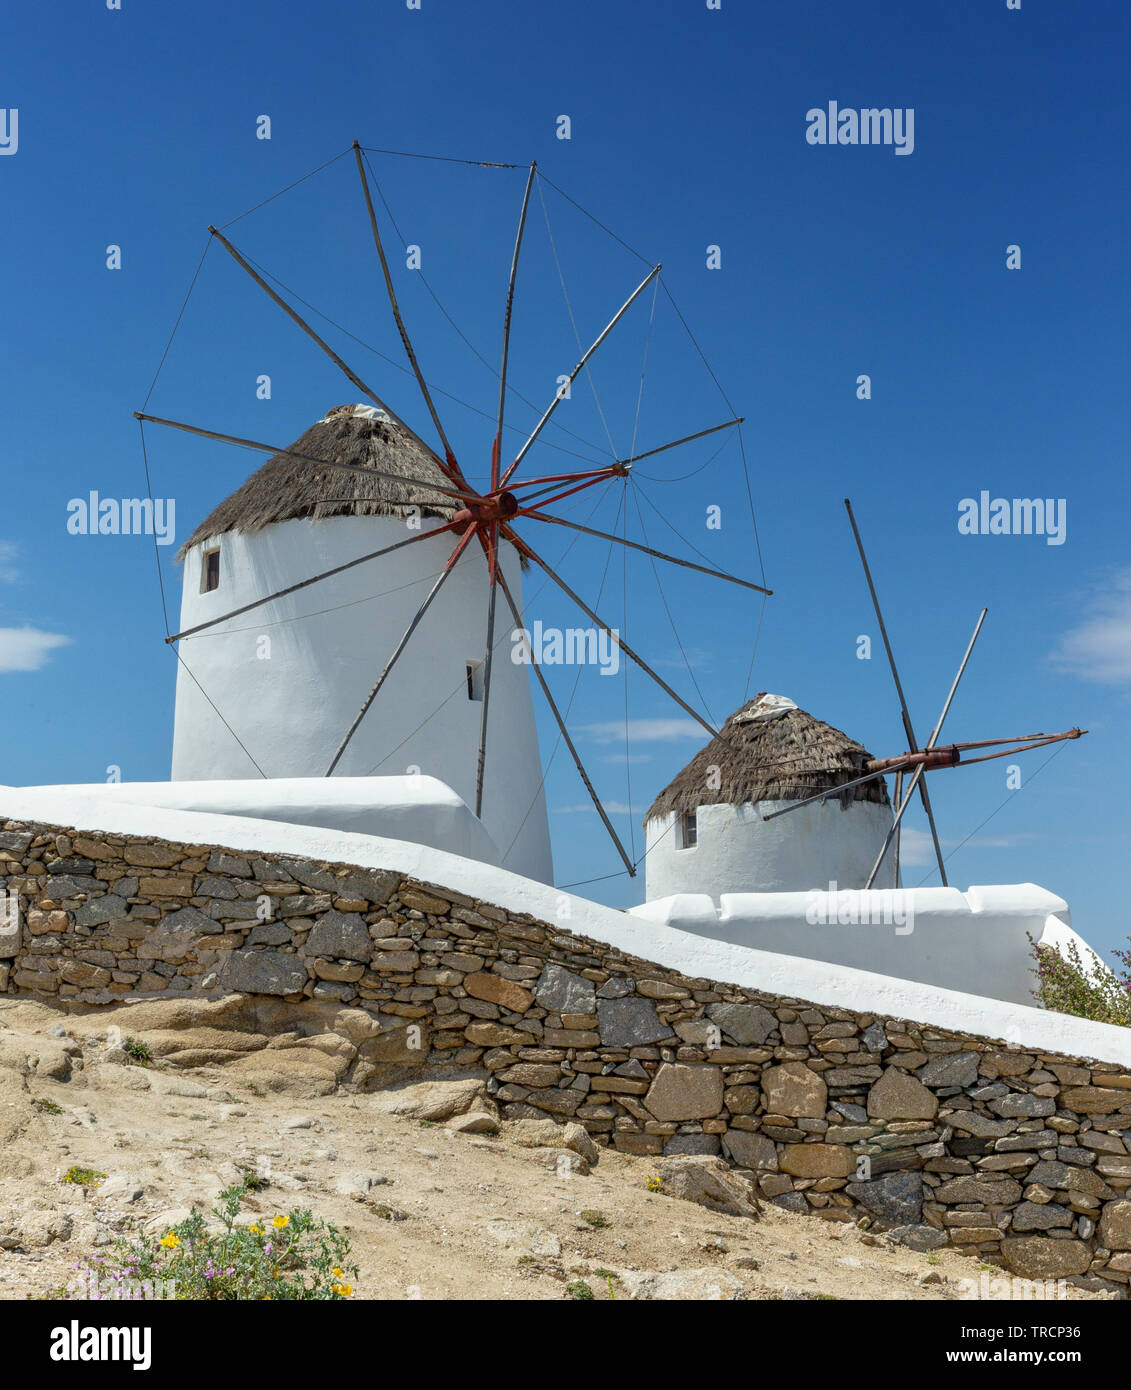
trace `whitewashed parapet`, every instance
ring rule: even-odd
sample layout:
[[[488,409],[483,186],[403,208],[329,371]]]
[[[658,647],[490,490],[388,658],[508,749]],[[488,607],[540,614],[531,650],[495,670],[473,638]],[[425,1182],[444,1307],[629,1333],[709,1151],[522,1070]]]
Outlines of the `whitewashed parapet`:
[[[753,949],[884,974],[944,989],[970,991],[1015,1004],[1032,1004],[1034,980],[1030,938],[1040,941],[1058,922],[1071,937],[1069,909],[1064,900],[1034,884],[972,886],[964,893],[955,888],[851,890],[721,895],[718,905],[705,894],[683,894],[648,902],[631,910],[638,918]]]

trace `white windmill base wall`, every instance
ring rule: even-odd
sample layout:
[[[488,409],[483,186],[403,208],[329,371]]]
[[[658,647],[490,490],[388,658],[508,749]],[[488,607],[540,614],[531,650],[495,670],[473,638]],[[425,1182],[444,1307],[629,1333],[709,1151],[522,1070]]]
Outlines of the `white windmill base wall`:
[[[968,991],[1019,1004],[1032,1004],[1034,979],[1029,937],[1063,950],[1070,940],[1077,943],[1083,960],[1104,969],[1093,952],[1071,928],[1067,902],[1035,884],[972,886],[964,893],[954,888],[822,892],[722,894],[718,907],[706,894],[679,894],[630,909],[634,916],[667,927],[751,948],[864,970],[947,989]],[[857,1001],[845,996],[845,1006],[858,1007]]]
[[[452,789],[434,777],[414,775],[390,777],[295,778],[129,783],[59,786],[26,789],[70,801],[95,796],[107,798],[110,802],[254,818],[302,826],[404,840],[497,866],[502,856],[481,822]]]
[[[735,806],[727,804],[701,805],[697,811],[697,845],[682,849],[680,827],[673,812],[647,823],[646,896],[650,901],[684,893],[706,893],[716,900],[721,894],[748,892],[788,892],[827,887],[831,881],[844,888],[863,888],[893,821],[891,806],[855,800],[843,808],[839,800],[830,798],[767,822],[762,814],[791,804],[781,800]],[[892,883],[889,850],[876,881]]]

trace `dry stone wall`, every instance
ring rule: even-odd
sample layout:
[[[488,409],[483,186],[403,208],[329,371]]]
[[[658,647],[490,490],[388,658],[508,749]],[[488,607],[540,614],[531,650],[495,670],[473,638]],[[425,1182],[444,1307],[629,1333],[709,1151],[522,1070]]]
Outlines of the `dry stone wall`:
[[[394,1068],[444,1065],[483,1073],[504,1117],[576,1120],[600,1143],[634,1155],[720,1154],[753,1177],[765,1199],[828,1220],[870,1220],[916,1250],[949,1243],[1029,1279],[1077,1278],[1126,1292],[1131,1274],[1131,1076],[1115,1065],[1012,1047],[990,1039],[685,977],[568,930],[387,871],[187,845],[8,822],[0,835],[0,875],[21,906],[0,928],[0,992],[34,994],[77,1005],[108,1005],[128,999],[230,991],[331,1001],[367,1011],[380,1025],[383,1044],[354,1066],[348,1083],[364,1089],[387,1083]]]

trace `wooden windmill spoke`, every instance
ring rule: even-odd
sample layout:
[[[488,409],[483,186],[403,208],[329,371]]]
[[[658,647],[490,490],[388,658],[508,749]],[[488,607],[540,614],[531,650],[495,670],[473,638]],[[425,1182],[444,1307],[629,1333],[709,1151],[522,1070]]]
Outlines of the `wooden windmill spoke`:
[[[245,438],[208,430],[185,423],[134,411],[134,417],[140,421],[159,424],[185,432],[274,455],[278,454],[320,466],[361,474],[373,478],[410,484],[459,500],[466,500],[475,496],[473,492],[447,488],[435,482],[409,476],[384,472],[365,466],[326,460],[285,448],[281,448]]]
[[[565,722],[551,694],[539,662],[532,655],[531,663],[543,694],[552,713],[561,735],[570,753],[580,777],[592,801],[630,876],[635,876],[636,868],[625,849],[594,788],[566,726]],[[523,620],[500,568],[498,580],[517,627],[523,628]]]
[[[910,752],[918,751],[918,746],[898,671],[866,555],[849,499],[845,498],[845,504],[864,571],[868,587],[900,705],[902,721]],[[926,784],[921,778],[914,778],[909,793],[917,784],[929,824],[942,886],[948,886],[943,856]],[[893,876],[898,887],[898,843],[897,839],[896,861],[893,867]],[[896,792],[898,802],[902,779],[897,777]],[[898,836],[898,820],[894,830]]]
[[[501,478],[500,486],[505,486],[556,410],[566,390],[573,382],[597,349],[605,340],[636,299],[660,272],[662,265],[657,265],[649,272],[582,356],[562,387],[558,390],[549,406],[511,464]]]
[[[488,609],[484,663],[484,680],[476,779],[476,816],[481,818],[484,792],[485,766],[493,659],[496,604],[498,581],[498,539],[496,528],[484,528],[482,538],[487,556],[489,579]]]
[[[524,508],[532,508],[536,502],[539,508],[569,496],[591,482],[606,481],[618,476],[626,476],[625,470],[615,464],[604,468],[570,474],[557,475],[551,478],[519,481],[508,486],[507,490],[512,492],[515,487],[526,487],[543,484],[536,492],[527,494],[517,499]],[[561,487],[562,482],[575,482],[581,484],[562,492]]]
[[[989,746],[993,743],[1011,742],[1017,745],[992,754],[963,760],[965,764],[973,764],[996,759],[1002,757],[1011,757],[1023,752],[1063,741],[1076,739],[1086,735],[1087,731],[1075,728],[1064,733],[1051,735],[1031,735],[1032,741],[998,740],[962,745],[964,747],[980,747]]]
[[[520,509],[516,515],[553,523],[637,550],[659,559],[694,570],[767,595],[772,595],[773,591],[729,574],[676,557],[616,535],[598,530],[532,509]]]
[[[466,486],[466,482],[458,468],[440,459],[436,452],[371,389],[294,309],[265,280],[217,228],[209,226],[209,232],[217,238],[233,258],[264,291],[323,351],[338,367],[349,380],[419,444],[457,487]]]
[[[707,436],[725,429],[736,427],[744,422],[745,417],[736,417],[723,423],[653,448],[620,461],[622,465],[629,465],[671,449]]]
[[[167,637],[165,641],[170,644],[191,636],[285,596],[315,584],[359,565],[381,557],[408,546],[452,530],[465,523],[456,520],[426,531],[421,531],[411,537],[357,558],[281,589],[224,614]]]
[[[871,760],[867,765],[869,770],[858,778],[822,790],[779,809],[762,815],[763,820],[768,821],[790,813],[812,803],[825,801],[855,787],[863,785],[894,772],[900,777],[920,764],[927,771],[959,766],[968,766],[1003,757],[1013,757],[1026,751],[1085,736],[1088,731],[1074,728],[1067,731],[1050,735],[1043,733],[1011,738],[962,742],[931,750],[910,751],[894,757]],[[967,750],[995,747],[1000,751],[972,758],[963,756]],[[904,798],[897,794],[893,803],[898,807]]]
[[[517,480],[509,484],[509,490],[514,491],[521,488],[528,488],[543,485],[555,485],[565,482],[572,482],[587,478],[601,478],[621,475],[622,471],[617,465],[605,465],[591,470],[548,475],[536,478]],[[554,490],[554,486],[546,486],[543,490],[548,493]],[[524,504],[529,504],[531,497],[527,496],[524,500]]]
[[[901,850],[901,832],[897,829],[893,841],[894,849],[892,857],[892,884],[895,889],[901,888],[900,854]],[[893,804],[898,807],[903,802],[904,773],[901,769],[895,775],[893,787]],[[934,833],[933,815],[928,801],[924,799],[924,807],[927,813],[936,845],[936,856],[942,852]],[[940,859],[940,882],[943,887],[948,886],[945,876],[945,867]],[[926,780],[920,782],[921,790],[926,791]]]
[[[443,446],[448,466],[462,478],[462,474],[440,420],[429,389],[420,367],[401,314],[379,229],[359,143],[355,139],[353,147],[375,246],[378,254],[391,307],[403,345],[414,375],[419,385],[434,426]]]
[[[610,636],[629,657],[688,714],[714,738],[726,742],[725,737],[674,691],[623,638],[617,635],[544,560],[509,527],[504,527],[504,534],[526,557],[539,566],[558,587],[603,631]]]
[[[928,752],[934,748],[988,611],[984,607],[978,618],[973,632],[938,719],[923,751]],[[890,829],[864,888],[870,889],[885,855],[898,830],[901,819],[916,789],[921,786],[926,763],[922,762],[917,766],[905,796],[897,809]]]
[[[988,612],[988,608],[982,608],[973,632],[937,722],[926,744],[926,751],[934,748],[964,672]]]
[[[611,469],[591,477],[578,475],[583,480],[572,487],[555,492],[550,496],[542,496],[537,504],[539,509],[551,504],[562,500],[598,483],[608,481],[620,474]],[[530,509],[526,514],[537,519],[550,520],[551,518],[542,514],[540,510]]]
[[[357,715],[341,741],[324,775],[331,776],[364,718],[425,614],[476,532],[478,527],[473,523],[458,542],[441,573],[406,629],[375,684],[364,701]]]
[[[514,296],[519,259],[532,187],[536,171],[536,161],[531,163],[523,199],[510,271],[505,309],[495,439],[493,444],[491,466],[491,484],[492,490],[499,486],[500,459],[503,433],[511,322]]]

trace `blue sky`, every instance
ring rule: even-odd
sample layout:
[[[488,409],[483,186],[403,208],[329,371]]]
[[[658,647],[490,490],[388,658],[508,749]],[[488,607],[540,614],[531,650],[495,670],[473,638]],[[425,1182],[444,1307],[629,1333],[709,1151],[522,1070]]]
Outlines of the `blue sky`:
[[[167,777],[174,677],[148,538],[68,535],[69,499],[145,495],[135,421],[212,223],[223,224],[358,140],[369,146],[538,165],[546,175],[650,261],[656,262],[728,397],[740,413],[769,585],[751,688],[782,692],[884,756],[903,751],[898,709],[882,654],[856,659],[858,634],[877,635],[841,499],[854,499],[920,738],[930,730],[981,605],[991,609],[942,741],[1087,727],[1086,741],[1025,756],[1021,791],[1008,794],[1004,762],[934,774],[931,789],[954,883],[1037,881],[1068,899],[1082,934],[1108,950],[1130,931],[1119,875],[1127,863],[1127,709],[1131,672],[1131,564],[1127,536],[1126,5],[981,2],[764,5],[643,0],[568,5],[385,0],[105,7],[101,4],[8,5],[0,22],[0,109],[18,108],[18,149],[0,160],[0,305],[7,344],[0,399],[6,503],[0,528],[0,702],[6,733],[5,783]],[[155,412],[282,444],[294,439],[327,408],[357,395],[213,244],[149,407]],[[493,361],[523,172],[371,156],[403,239],[421,246],[427,280],[473,344]],[[351,168],[345,159],[228,229],[239,247],[381,354],[398,357]],[[594,361],[596,391],[620,456],[725,419],[727,407],[661,294],[644,296]],[[628,678],[629,757],[624,752],[625,682],[585,672],[569,717],[590,771],[639,855],[642,811],[702,742],[679,709],[635,673]],[[641,466],[638,489],[713,564],[759,579],[736,440],[719,436]],[[693,676],[718,720],[744,699],[758,597],[676,570],[661,579]],[[540,202],[534,201],[516,311],[511,383],[540,408],[578,355]],[[579,334],[588,342],[642,275],[642,263],[546,185],[546,212]],[[614,904],[639,900],[643,880],[625,881],[561,749],[547,777],[559,882],[599,879],[588,891]],[[246,452],[149,432],[155,494],[176,499],[178,539],[257,465]],[[647,558],[616,553],[599,607],[690,701],[698,701]],[[397,286],[429,379],[490,415],[494,381],[399,260]],[[915,150],[807,144],[806,111],[838,105],[914,109]],[[980,495],[1065,499],[1067,537],[959,535],[958,502]],[[329,330],[335,347],[423,432],[427,420],[402,369]],[[552,440],[598,461],[609,454],[602,418],[581,382],[558,416],[591,450],[558,432]],[[450,400],[445,418],[468,468],[487,469],[490,422]],[[608,548],[582,540],[561,565],[592,602]],[[627,502],[627,535],[693,556],[653,510]],[[528,614],[562,625],[573,618],[551,593],[530,594]],[[906,881],[929,874],[915,814]],[[609,488],[592,524],[612,529],[623,492]],[[175,607],[180,582],[170,546],[160,556]],[[556,671],[554,690],[567,703],[572,673]],[[258,374],[272,376],[272,399],[256,400]],[[708,506],[722,507],[723,530],[706,530]],[[107,269],[107,246],[121,246],[122,269]]]

